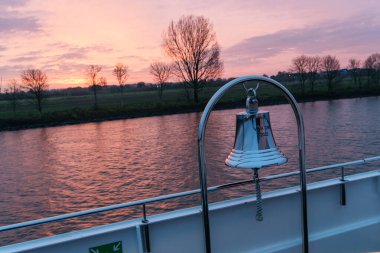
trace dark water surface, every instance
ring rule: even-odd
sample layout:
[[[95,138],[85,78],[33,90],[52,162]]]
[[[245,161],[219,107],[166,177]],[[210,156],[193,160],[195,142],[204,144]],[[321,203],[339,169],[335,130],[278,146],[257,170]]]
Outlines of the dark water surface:
[[[0,150],[1,154],[0,173],[0,226],[18,222],[125,202],[199,188],[198,177],[197,142],[197,130],[201,112],[175,115],[133,119],[7,132],[0,132]],[[304,117],[306,133],[307,168],[360,159],[380,155],[380,97],[360,98],[304,103],[300,105]],[[223,163],[233,145],[235,130],[235,114],[243,109],[215,111],[211,115],[206,136],[206,149],[209,186],[252,178],[250,171],[227,168]],[[0,234],[0,245],[106,223],[141,216],[141,208],[138,207],[84,217]],[[295,120],[289,104],[261,108],[270,111],[273,131],[278,145],[290,160],[286,165],[259,170],[262,176],[298,170],[297,135]],[[198,195],[183,199],[148,205],[148,215],[180,207],[188,207],[199,203]],[[254,193],[252,185],[235,189],[225,190],[210,194],[213,201]],[[265,182],[262,187],[265,191],[279,187],[294,185],[298,179],[290,178],[271,182]],[[307,177],[310,182],[327,177],[330,173],[324,172]],[[363,169],[372,169],[376,166],[367,166]]]

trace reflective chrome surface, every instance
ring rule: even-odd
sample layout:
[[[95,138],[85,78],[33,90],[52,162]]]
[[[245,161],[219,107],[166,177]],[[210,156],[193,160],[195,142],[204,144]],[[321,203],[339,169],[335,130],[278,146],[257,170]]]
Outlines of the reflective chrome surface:
[[[258,111],[257,114],[251,114],[244,112],[236,115],[236,131],[234,147],[225,162],[228,166],[236,168],[246,168],[244,169],[260,168],[271,165],[280,165],[286,162],[287,158],[283,155],[277,147],[274,139],[270,123],[269,112],[265,111]]]

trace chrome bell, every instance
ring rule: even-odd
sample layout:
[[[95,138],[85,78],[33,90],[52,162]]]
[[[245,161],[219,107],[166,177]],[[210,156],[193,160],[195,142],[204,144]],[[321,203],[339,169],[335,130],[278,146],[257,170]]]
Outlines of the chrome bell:
[[[273,135],[270,122],[269,113],[270,112],[258,110],[258,101],[256,98],[256,93],[257,85],[256,89],[251,88],[247,90],[248,95],[246,101],[246,112],[241,112],[236,115],[236,131],[234,147],[225,161],[225,164],[230,167],[236,168],[251,169],[253,170],[253,178],[256,190],[256,221],[263,221],[263,211],[261,193],[260,182],[258,170],[263,167],[273,165],[279,165],[287,162],[287,159],[281,151],[277,147]]]
[[[225,164],[230,167],[237,168],[243,168],[248,169],[261,168],[265,166],[275,165],[279,165],[287,162],[287,159],[281,151],[277,147],[273,135],[270,122],[269,113],[270,112],[258,110],[258,102],[256,98],[256,93],[254,89],[248,89],[248,96],[246,102],[246,112],[241,112],[236,115],[236,131],[234,147],[225,161]]]

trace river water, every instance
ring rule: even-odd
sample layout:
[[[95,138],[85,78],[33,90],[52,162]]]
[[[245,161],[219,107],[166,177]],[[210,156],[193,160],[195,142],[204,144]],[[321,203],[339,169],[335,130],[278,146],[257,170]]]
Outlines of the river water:
[[[0,132],[0,150],[1,154],[0,173],[0,225],[5,225],[50,216],[189,190],[198,188],[197,131],[201,113],[183,114],[44,128],[7,132]],[[301,103],[300,107],[304,117],[306,133],[306,164],[308,168],[355,160],[380,154],[380,97],[361,98]],[[252,175],[250,171],[227,168],[223,163],[233,146],[235,130],[235,115],[243,109],[214,111],[211,116],[206,134],[206,153],[209,186],[249,179]],[[100,214],[13,231],[0,234],[1,245],[122,220],[128,218],[141,216],[141,207]],[[291,171],[298,170],[297,133],[295,121],[290,105],[278,105],[260,108],[270,111],[272,127],[277,144],[289,159],[286,165],[261,169],[260,176],[264,176]],[[182,199],[147,205],[148,215],[167,210],[199,204],[198,195]],[[221,191],[211,194],[210,199],[214,201],[254,193],[252,185]],[[262,186],[264,191],[296,184],[298,178],[290,178],[271,182],[264,182]],[[308,176],[308,182],[332,176],[329,171]],[[374,165],[354,169],[374,169]]]

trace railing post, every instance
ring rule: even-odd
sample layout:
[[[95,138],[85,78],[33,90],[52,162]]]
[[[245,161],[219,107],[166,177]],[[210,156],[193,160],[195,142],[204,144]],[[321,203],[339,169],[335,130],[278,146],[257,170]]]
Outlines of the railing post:
[[[149,224],[149,220],[147,220],[146,213],[146,206],[147,205],[143,204],[143,218],[141,228],[141,232],[143,251],[145,253],[150,253],[151,251],[150,242],[149,227],[148,222]]]
[[[344,206],[346,205],[346,195],[345,174],[344,167],[341,167],[341,177],[340,182],[341,180],[340,189],[340,198],[341,196],[340,201],[341,205]]]

